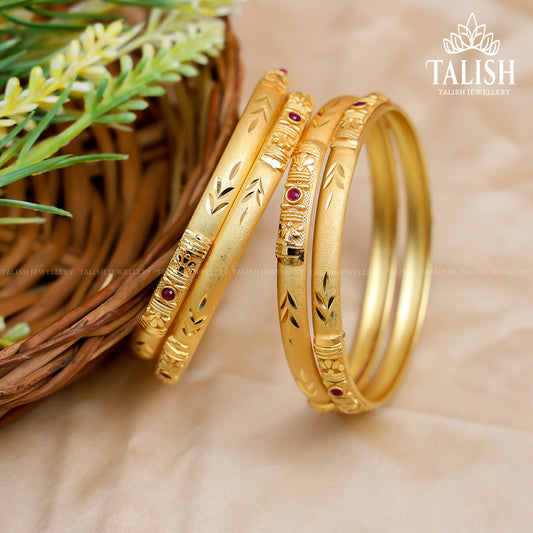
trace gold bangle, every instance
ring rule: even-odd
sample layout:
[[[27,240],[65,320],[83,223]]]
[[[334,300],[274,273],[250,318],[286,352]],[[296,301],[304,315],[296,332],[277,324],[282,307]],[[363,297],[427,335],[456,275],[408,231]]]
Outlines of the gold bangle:
[[[314,235],[312,289],[315,362],[320,381],[314,373],[302,373],[302,353],[289,362],[293,374],[315,409],[322,411],[338,410],[347,414],[375,408],[387,399],[401,379],[424,315],[429,287],[430,206],[426,172],[420,147],[413,128],[404,113],[380,94],[371,94],[357,102],[345,112],[334,135],[319,196]],[[340,259],[343,227],[349,189],[361,147],[366,141],[368,146],[373,179],[374,199],[374,226],[369,275],[358,331],[350,360],[346,352],[340,306]],[[392,133],[396,140],[402,162],[407,193],[408,235],[402,279],[391,335],[380,365],[372,377],[379,344],[385,330],[391,310],[395,286],[396,247],[395,242],[397,205],[393,153],[387,132]],[[284,302],[282,293],[278,293],[280,298],[280,314]],[[309,393],[320,389],[320,395]],[[287,325],[282,331],[287,336]]]
[[[133,335],[132,342],[133,351],[142,358],[149,359],[158,355],[169,326],[174,319],[187,292],[232,206],[275,120],[287,97],[288,79],[284,70],[269,71],[258,84],[249,101],[194,213],[178,244],[176,249],[147,306]]]
[[[346,109],[359,99],[347,96],[332,100],[317,112],[296,150],[285,185],[285,191],[281,209],[278,240],[276,246],[276,254],[278,261],[277,289],[278,293],[278,309],[283,343],[289,365],[296,382],[311,404],[321,411],[330,411],[336,409],[323,385],[314,360],[309,325],[307,294],[307,250],[310,230],[311,218],[316,190],[327,149],[337,126]]]
[[[324,385],[337,409],[345,414],[376,408],[387,399],[401,379],[424,316],[430,281],[429,257],[430,243],[430,205],[427,177],[421,149],[413,127],[403,112],[382,95],[373,93],[346,112],[334,139],[324,175],[341,173],[339,169],[344,168],[344,182],[342,187],[333,179],[328,186],[325,180],[319,196],[314,235],[312,289],[315,298],[313,307],[314,345],[318,368]],[[369,377],[377,352],[377,345],[370,356],[353,348],[358,357],[349,361],[344,340],[340,301],[340,263],[342,230],[347,204],[347,196],[361,147],[377,122],[382,120],[396,141],[402,163],[406,190],[408,217],[408,234],[398,304],[389,340],[382,359],[370,381]],[[387,272],[384,279],[391,279]]]
[[[177,382],[188,365],[205,331],[207,326],[247,244],[284,172],[287,165],[309,119],[313,108],[312,100],[307,94],[293,93],[289,97],[247,177],[203,265],[185,298],[163,346],[156,371],[156,375],[165,382],[173,383]],[[202,216],[209,216],[209,209]]]

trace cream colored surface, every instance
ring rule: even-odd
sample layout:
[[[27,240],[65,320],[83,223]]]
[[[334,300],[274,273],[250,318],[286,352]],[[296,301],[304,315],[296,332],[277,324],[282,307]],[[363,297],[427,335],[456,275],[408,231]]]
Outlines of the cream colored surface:
[[[126,347],[82,381],[55,396],[16,423],[0,431],[0,531],[5,532],[352,532],[530,532],[533,524],[533,356],[532,154],[533,10],[529,1],[436,1],[272,0],[246,6],[235,24],[242,41],[246,71],[244,91],[246,97],[261,74],[271,67],[286,66],[292,79],[292,89],[310,91],[318,104],[340,94],[380,89],[409,111],[422,136],[432,180],[434,215],[434,279],[427,322],[403,386],[384,409],[356,417],[318,415],[309,408],[291,378],[283,356],[276,311],[274,248],[281,190],[272,201],[188,371],[177,387],[166,387],[155,380],[147,364],[131,356]],[[516,84],[510,97],[439,97],[424,66],[426,59],[444,56],[441,40],[472,12],[502,41],[501,56],[517,60]],[[346,242],[346,266],[364,267],[369,227],[366,180],[356,178]],[[354,321],[365,277],[347,275],[343,305]]]

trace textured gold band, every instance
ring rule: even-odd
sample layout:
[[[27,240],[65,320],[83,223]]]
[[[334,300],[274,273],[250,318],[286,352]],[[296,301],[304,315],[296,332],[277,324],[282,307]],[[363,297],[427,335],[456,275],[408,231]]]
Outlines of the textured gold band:
[[[305,266],[305,254],[307,250],[308,226],[303,227],[304,238],[297,253],[292,249],[287,228],[288,216],[286,206],[282,206],[280,233],[277,249],[278,263],[278,294],[281,329],[286,353],[293,376],[313,407],[320,411],[338,411],[352,413],[377,407],[390,395],[402,377],[419,328],[423,320],[429,287],[430,208],[427,178],[421,150],[413,128],[403,112],[380,94],[376,93],[354,102],[346,108],[340,122],[335,115],[336,128],[319,195],[315,225],[313,251],[312,298],[314,336],[314,359],[308,335]],[[365,142],[368,148],[374,195],[374,224],[369,275],[354,347],[350,359],[346,351],[340,305],[340,265],[342,236],[349,189],[360,151]],[[389,134],[396,140],[402,164],[407,195],[408,227],[407,245],[397,308],[388,344],[378,367],[374,368],[380,352],[379,347],[390,316],[395,291],[397,192],[394,155]],[[312,209],[313,197],[304,195],[292,204],[302,208],[306,222]],[[322,160],[328,144],[320,146],[315,156],[317,162]],[[297,183],[291,177],[295,171],[291,168],[286,196]],[[298,234],[302,228],[298,227],[292,234]],[[299,164],[296,156],[293,166]],[[299,195],[293,192],[292,199]]]
[[[173,383],[177,382],[188,365],[203,335],[227,284],[231,277],[246,246],[286,168],[294,150],[312,113],[313,103],[309,96],[301,93],[292,93],[280,112],[243,185],[236,197],[222,228],[216,238],[203,265],[186,296],[162,348],[156,372],[159,378],[166,382]],[[209,204],[200,207],[207,210],[202,216],[209,216]]]
[[[331,101],[318,111],[304,134],[302,141],[295,152],[285,186],[285,192],[281,207],[279,233],[276,248],[276,255],[278,259],[278,290],[279,316],[284,347],[291,370],[298,385],[312,403],[324,411],[336,409],[322,383],[314,359],[309,326],[307,291],[307,250],[309,239],[312,212],[316,190],[326,153],[336,128],[343,114],[358,99],[353,97],[341,97]]]
[[[135,353],[145,359],[155,358],[159,354],[164,338],[180,307],[209,250],[232,206],[263,144],[287,98],[288,79],[284,71],[278,70],[269,72],[257,85],[214,172],[197,208],[192,216],[188,226],[179,242],[175,252],[152,297],[133,335],[132,346]]]

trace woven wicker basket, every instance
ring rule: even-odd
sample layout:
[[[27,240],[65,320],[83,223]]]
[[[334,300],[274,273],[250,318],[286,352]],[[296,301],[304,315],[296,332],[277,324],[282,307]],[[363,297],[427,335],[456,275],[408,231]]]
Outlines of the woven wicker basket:
[[[68,153],[121,152],[130,155],[127,161],[78,166],[17,182],[7,188],[6,197],[58,205],[73,212],[73,220],[51,215],[43,226],[0,227],[0,315],[5,315],[8,325],[27,320],[32,328],[32,336],[0,352],[0,426],[8,423],[50,395],[76,380],[101,360],[113,346],[132,331],[189,218],[234,127],[240,86],[240,66],[237,41],[228,28],[226,46],[222,55],[203,68],[198,77],[168,88],[166,97],[155,99],[136,121],[134,133],[95,127],[69,145]],[[16,210],[5,211],[0,216],[17,216]]]

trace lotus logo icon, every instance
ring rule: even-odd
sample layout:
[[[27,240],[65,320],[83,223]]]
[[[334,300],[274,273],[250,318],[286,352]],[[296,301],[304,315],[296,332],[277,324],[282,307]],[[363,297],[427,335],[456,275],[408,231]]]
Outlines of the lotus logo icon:
[[[448,37],[443,38],[443,46],[446,53],[453,57],[445,59],[428,59],[425,67],[433,73],[433,84],[440,87],[438,91],[440,95],[450,96],[457,95],[488,95],[492,96],[509,95],[511,90],[510,86],[515,85],[514,76],[515,59],[493,59],[500,51],[500,40],[495,39],[493,32],[488,32],[485,24],[478,24],[475,14],[471,13],[466,23],[457,25],[457,32],[451,32]]]
[[[457,33],[451,33],[449,39],[444,37],[443,42],[445,51],[449,54],[456,54],[468,50],[477,50],[487,55],[492,56],[498,53],[500,46],[500,40],[494,40],[494,33],[486,33],[486,24],[478,25],[474,13],[471,13],[466,25],[459,24]]]

